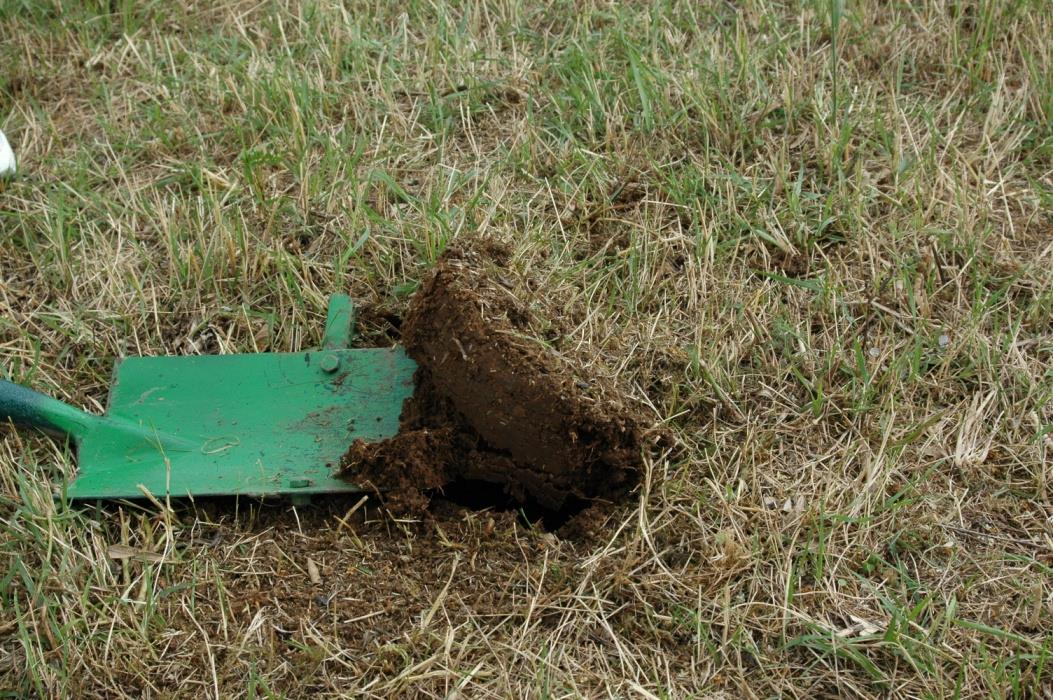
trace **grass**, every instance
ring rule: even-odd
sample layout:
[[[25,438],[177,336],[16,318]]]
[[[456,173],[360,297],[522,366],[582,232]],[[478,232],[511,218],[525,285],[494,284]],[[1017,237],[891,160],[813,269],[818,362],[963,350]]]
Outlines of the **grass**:
[[[95,411],[103,408],[113,358],[133,354],[296,350],[320,341],[327,295],[347,289],[364,306],[362,342],[385,342],[384,315],[398,314],[430,264],[450,241],[482,233],[513,243],[516,267],[544,281],[533,303],[559,297],[570,344],[587,349],[676,434],[682,450],[655,459],[638,499],[593,550],[562,555],[555,570],[528,564],[510,584],[525,618],[474,614],[447,624],[442,580],[420,621],[444,643],[418,648],[409,636],[376,641],[349,655],[339,636],[299,617],[271,628],[283,601],[245,614],[234,599],[244,576],[303,576],[300,555],[279,530],[258,527],[253,505],[228,504],[210,516],[191,508],[72,510],[50,496],[73,466],[50,442],[5,431],[0,446],[0,688],[12,696],[294,696],[304,692],[391,697],[746,696],[1045,697],[1053,686],[1053,535],[1050,487],[1053,440],[1053,9],[1043,0],[743,2],[414,2],[395,7],[327,2],[145,3],[0,0],[0,124],[17,151],[22,172],[0,195],[0,374]],[[237,534],[218,546],[202,535],[217,521]],[[114,543],[161,555],[110,560]],[[565,587],[541,598],[543,572]]]

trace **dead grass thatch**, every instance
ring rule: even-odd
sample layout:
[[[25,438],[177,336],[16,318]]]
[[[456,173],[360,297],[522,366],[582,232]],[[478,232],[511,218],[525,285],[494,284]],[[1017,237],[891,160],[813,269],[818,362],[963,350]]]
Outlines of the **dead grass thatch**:
[[[445,512],[438,527],[388,520],[370,503],[332,501],[305,508],[232,502],[71,509],[50,496],[73,466],[57,446],[4,429],[0,446],[0,686],[19,696],[213,696],[614,697],[1049,696],[1053,638],[1053,512],[1050,489],[1053,412],[1053,13],[1048,2],[672,2],[624,5],[600,2],[371,5],[352,3],[69,3],[57,0],[0,9],[0,124],[17,151],[22,172],[0,194],[0,374],[95,411],[103,408],[112,358],[134,354],[293,350],[319,341],[327,295],[348,289],[363,307],[361,343],[387,343],[415,285],[450,239],[482,232],[512,245],[514,268],[541,282],[516,294],[545,311],[558,299],[560,341],[618,380],[675,435],[680,449],[653,457],[637,499],[600,528],[601,539],[583,546],[525,527],[509,514]]]

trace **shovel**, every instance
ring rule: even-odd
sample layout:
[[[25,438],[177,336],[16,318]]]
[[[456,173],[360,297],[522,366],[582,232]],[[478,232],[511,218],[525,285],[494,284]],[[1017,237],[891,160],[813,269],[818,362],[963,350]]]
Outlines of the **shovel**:
[[[285,495],[303,503],[313,494],[361,491],[359,487],[333,475],[344,452],[354,440],[376,441],[396,434],[402,402],[412,394],[415,364],[401,348],[349,349],[354,310],[347,295],[330,298],[323,348],[315,351],[207,356],[126,358],[116,363],[106,415],[97,416],[13,383],[0,379],[0,421],[40,430],[70,442],[76,451],[78,470],[64,493],[69,500],[230,495],[264,496]]]

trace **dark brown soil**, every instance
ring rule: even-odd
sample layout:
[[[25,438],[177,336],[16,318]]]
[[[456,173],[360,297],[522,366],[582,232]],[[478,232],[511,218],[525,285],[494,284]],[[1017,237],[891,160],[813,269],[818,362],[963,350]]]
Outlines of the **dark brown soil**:
[[[358,483],[386,492],[389,505],[412,511],[427,504],[429,494],[463,481],[499,484],[511,498],[553,510],[623,497],[638,483],[648,422],[638,408],[623,400],[607,380],[585,375],[580,366],[530,337],[529,314],[509,289],[506,253],[492,245],[447,251],[413,299],[401,329],[407,353],[418,363],[415,394],[404,404],[399,434],[378,443],[354,442],[343,459],[343,473]]]

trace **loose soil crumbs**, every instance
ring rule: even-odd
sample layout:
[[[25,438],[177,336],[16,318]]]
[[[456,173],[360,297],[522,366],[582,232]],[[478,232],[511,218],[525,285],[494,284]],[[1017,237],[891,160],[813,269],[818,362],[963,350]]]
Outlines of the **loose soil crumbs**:
[[[518,503],[533,502],[551,511],[617,499],[629,493],[640,477],[647,420],[637,407],[618,398],[618,392],[603,378],[585,375],[575,363],[529,336],[527,309],[502,282],[508,265],[507,252],[491,244],[447,251],[412,301],[402,327],[402,340],[409,355],[418,363],[415,394],[404,404],[398,435],[380,442],[354,441],[342,461],[342,474],[357,483],[386,492],[389,506],[408,512],[426,507],[430,494],[456,483],[479,482],[498,484]]]

